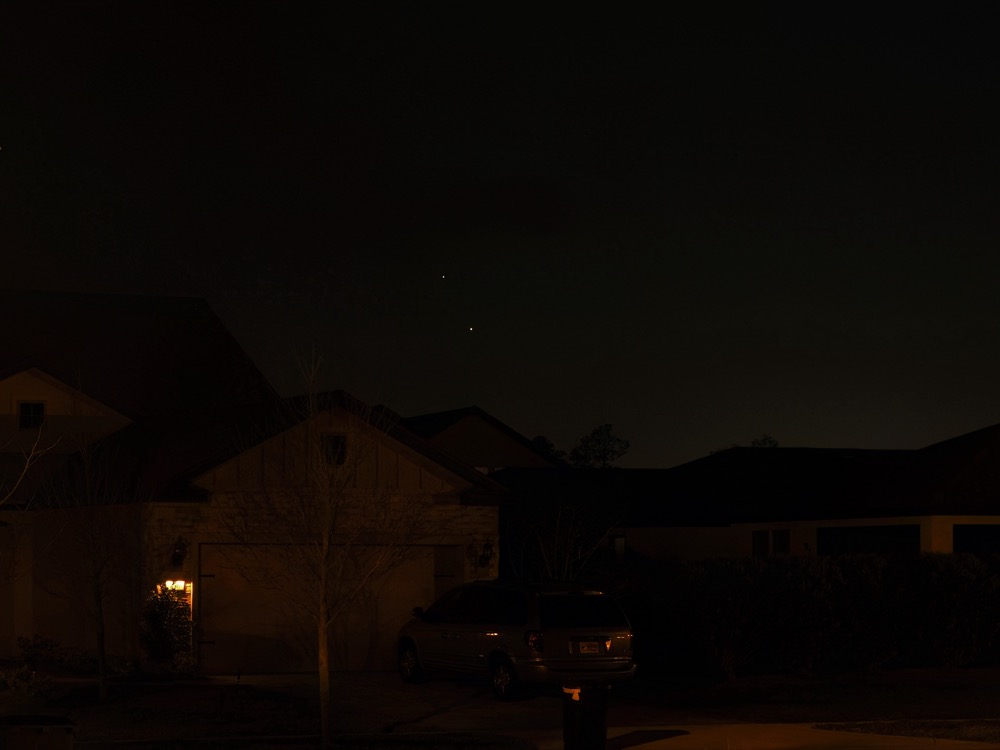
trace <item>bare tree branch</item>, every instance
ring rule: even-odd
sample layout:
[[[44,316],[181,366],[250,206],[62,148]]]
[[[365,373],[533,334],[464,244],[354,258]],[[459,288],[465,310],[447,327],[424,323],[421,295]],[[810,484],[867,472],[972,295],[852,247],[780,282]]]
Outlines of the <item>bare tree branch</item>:
[[[23,462],[20,470],[10,485],[6,488],[0,487],[0,506],[2,506],[15,496],[32,469],[42,457],[54,449],[59,442],[58,438],[50,444],[43,444],[43,425],[38,428],[30,448],[22,449]],[[14,436],[5,444],[5,448],[14,442]]]
[[[344,396],[311,393],[286,403],[291,407],[273,438],[241,450],[241,456],[259,456],[259,476],[218,499],[220,521],[232,544],[224,548],[230,565],[249,581],[274,591],[314,624],[323,738],[331,737],[330,627],[384,582],[390,572],[411,558],[414,543],[428,534],[429,501],[405,493],[396,476],[383,468],[391,425],[385,422],[385,415]],[[313,383],[316,372],[307,373]]]

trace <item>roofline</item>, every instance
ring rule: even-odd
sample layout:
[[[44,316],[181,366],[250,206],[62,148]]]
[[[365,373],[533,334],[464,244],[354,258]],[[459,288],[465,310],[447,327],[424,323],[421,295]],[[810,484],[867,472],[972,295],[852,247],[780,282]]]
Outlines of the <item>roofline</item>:
[[[455,415],[456,419],[447,426],[450,427],[461,418],[465,416],[478,416],[541,458],[551,463],[554,468],[561,468],[569,466],[568,462],[540,451],[531,440],[524,435],[476,405],[470,406],[437,412],[433,412],[402,418],[402,422],[432,417],[444,417]],[[434,437],[442,432],[441,431],[434,433]]]
[[[334,408],[344,409],[375,429],[423,456],[452,474],[470,483],[471,487],[463,492],[462,496],[484,493],[488,496],[499,495],[503,490],[502,486],[488,476],[436,449],[419,436],[399,424],[399,415],[382,405],[370,406],[343,389],[276,399],[273,405],[279,416],[264,423],[248,443],[242,446],[234,444],[230,449],[218,454],[183,472],[176,479],[177,483],[193,483],[195,478],[234,458],[243,452],[303,423],[316,411],[327,411]],[[267,402],[257,402],[267,408]],[[171,486],[172,482],[168,481],[164,486]]]

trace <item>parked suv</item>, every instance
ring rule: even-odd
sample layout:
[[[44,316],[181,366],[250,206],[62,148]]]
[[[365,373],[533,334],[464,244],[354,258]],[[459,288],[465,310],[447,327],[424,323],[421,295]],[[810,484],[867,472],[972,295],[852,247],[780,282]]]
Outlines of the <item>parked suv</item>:
[[[495,695],[502,700],[514,696],[520,683],[561,683],[566,686],[586,684],[606,684],[632,677],[636,668],[633,658],[631,629],[628,620],[614,600],[600,591],[565,586],[540,586],[493,581],[469,583],[452,590],[424,611],[420,606],[413,610],[414,618],[401,629],[398,645],[398,670],[405,681],[419,681],[425,671],[489,675]]]

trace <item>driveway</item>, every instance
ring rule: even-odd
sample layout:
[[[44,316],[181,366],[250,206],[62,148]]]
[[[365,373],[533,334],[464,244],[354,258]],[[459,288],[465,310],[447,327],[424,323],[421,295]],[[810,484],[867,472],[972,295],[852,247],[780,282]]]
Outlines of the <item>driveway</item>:
[[[496,702],[487,685],[480,682],[437,679],[416,685],[403,683],[393,672],[338,675],[334,683],[337,731],[348,733],[476,733],[513,736],[531,742],[540,750],[562,750],[563,700],[561,692],[547,692],[509,703]],[[723,713],[702,708],[694,710],[650,700],[631,691],[612,691],[608,714],[608,750],[641,747],[645,750],[832,750],[836,748],[894,748],[898,750],[1000,750],[1000,744],[912,738],[813,729],[810,723],[735,723]],[[315,692],[315,677],[243,677],[244,682],[265,686],[270,682],[288,689],[290,680],[295,680],[295,689],[308,698]]]
[[[1000,750],[1000,744],[915,738],[818,730],[804,724],[700,724],[702,725],[609,727],[606,750],[622,750],[640,747],[644,750],[855,750],[880,748],[886,750]],[[563,750],[564,745],[561,733],[554,732],[516,733],[511,735],[530,741],[539,750]]]

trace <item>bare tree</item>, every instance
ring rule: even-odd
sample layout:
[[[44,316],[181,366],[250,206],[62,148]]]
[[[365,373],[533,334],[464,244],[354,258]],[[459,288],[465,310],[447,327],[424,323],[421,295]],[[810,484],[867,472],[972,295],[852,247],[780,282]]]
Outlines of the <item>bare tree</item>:
[[[608,470],[629,450],[629,442],[615,434],[610,424],[603,424],[581,437],[567,457],[574,470],[557,472],[557,482],[540,493],[528,488],[530,496],[511,506],[511,528],[516,558],[507,562],[518,577],[574,580],[592,571],[593,562],[608,545],[612,530],[619,525],[625,509],[621,499],[615,496],[613,485],[617,474]],[[549,456],[562,460],[566,455],[543,435],[533,439],[533,445]]]
[[[43,426],[39,426],[30,443],[20,446],[21,460],[17,461],[12,476],[0,478],[0,507],[12,500],[21,488],[32,469],[45,455],[54,449],[59,440],[48,442],[44,439]],[[8,439],[3,448],[4,453],[16,442],[16,435]]]
[[[9,504],[20,509],[29,507],[36,488],[38,476],[43,473],[37,465],[56,447],[58,440],[45,439],[43,423],[30,435],[24,431],[19,431],[6,438],[0,446],[0,509]],[[20,537],[25,527],[18,522],[0,520],[0,581],[10,581],[19,578],[30,569],[30,562],[20,559]]]
[[[83,444],[46,478],[40,495],[51,532],[42,564],[50,575],[45,576],[49,593],[73,602],[75,610],[85,614],[93,626],[93,643],[100,700],[106,700],[110,672],[107,647],[109,624],[117,625],[132,657],[136,656],[135,626],[139,618],[137,591],[141,591],[145,581],[144,548],[145,504],[139,496],[127,462],[122,459],[112,443]]]
[[[286,401],[287,411],[277,426],[265,432],[274,436],[256,445],[255,463],[259,468],[253,485],[229,492],[217,500],[221,524],[234,544],[226,548],[230,564],[249,581],[275,591],[314,626],[323,744],[331,742],[331,626],[384,581],[387,575],[408,559],[414,542],[425,536],[428,510],[419,498],[404,496],[394,475],[379,466],[392,425],[386,412],[364,406],[342,393],[313,395]]]
[[[580,487],[573,477],[566,476],[564,486],[548,495],[528,498],[519,506],[512,530],[519,540],[519,549],[515,551],[517,559],[510,562],[516,576],[530,579],[539,578],[557,581],[570,581],[592,572],[592,563],[608,545],[612,530],[617,526],[623,512],[622,504],[613,502],[608,497]]]

